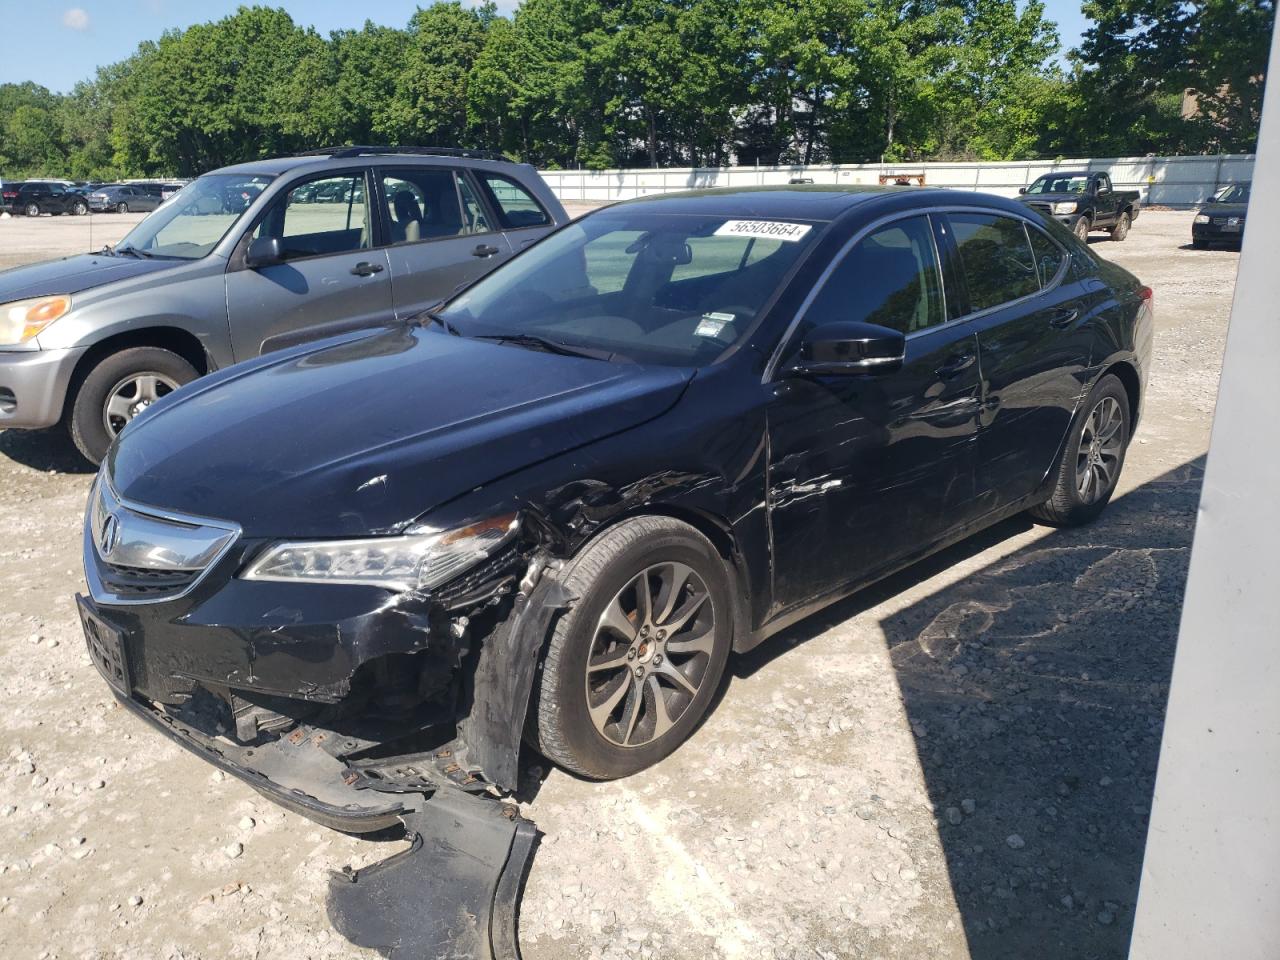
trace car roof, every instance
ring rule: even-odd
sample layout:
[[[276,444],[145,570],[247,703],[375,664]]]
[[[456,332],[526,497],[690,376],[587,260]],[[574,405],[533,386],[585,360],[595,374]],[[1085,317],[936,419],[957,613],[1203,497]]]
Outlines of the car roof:
[[[412,153],[386,153],[360,154],[352,156],[308,155],[287,156],[247,162],[219,168],[208,173],[275,176],[299,170],[345,169],[354,166],[373,165],[472,166],[499,169],[526,166],[512,161],[446,154]]]
[[[1040,175],[1037,179],[1048,177],[1088,177],[1097,174],[1104,174],[1106,171],[1070,170],[1053,170]]]
[[[643,205],[647,212],[659,213],[704,214],[710,216],[765,218],[783,217],[803,220],[826,221],[833,220],[850,210],[869,205],[907,209],[933,206],[978,205],[1001,209],[1025,215],[1026,209],[1022,204],[992,195],[940,188],[862,185],[788,185],[705,189],[653,195],[622,202],[603,209],[601,214]]]

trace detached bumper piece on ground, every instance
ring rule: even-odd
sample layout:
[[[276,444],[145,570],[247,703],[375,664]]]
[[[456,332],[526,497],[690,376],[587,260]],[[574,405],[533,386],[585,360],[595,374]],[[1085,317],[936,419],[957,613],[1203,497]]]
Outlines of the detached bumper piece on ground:
[[[264,747],[236,748],[116,690],[123,706],[193,753],[254,787],[272,800],[319,823],[348,832],[373,832],[402,822],[411,848],[366,868],[335,873],[330,882],[327,911],[335,928],[352,942],[398,960],[432,960],[445,957],[484,960],[518,960],[517,907],[538,834],[533,823],[520,817],[515,807],[488,796],[471,793],[449,779],[458,767],[439,754],[400,759],[394,764],[349,766],[325,750],[329,732],[304,726]],[[97,649],[95,621],[89,613],[85,618],[92,658],[112,681]]]

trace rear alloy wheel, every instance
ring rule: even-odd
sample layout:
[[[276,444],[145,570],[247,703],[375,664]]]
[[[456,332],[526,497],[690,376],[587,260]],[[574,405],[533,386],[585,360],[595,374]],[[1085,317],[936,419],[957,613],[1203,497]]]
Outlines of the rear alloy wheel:
[[[38,217],[41,213],[40,207],[37,203],[31,202],[25,208],[25,214],[29,217]]]
[[[116,206],[116,212],[120,214],[125,214],[129,212],[129,208],[126,202],[120,201]]]
[[[1091,229],[1091,224],[1087,216],[1082,216],[1076,222],[1073,227],[1073,232],[1082,242],[1086,242]]]
[[[1130,213],[1121,213],[1120,217],[1110,232],[1111,239],[1114,241],[1123,241],[1126,237],[1129,231],[1131,224],[1131,220]]]
[[[1100,514],[1113,495],[1124,461],[1130,437],[1131,414],[1127,392],[1117,377],[1110,374],[1102,378],[1090,393],[1079,418],[1068,437],[1055,473],[1055,484],[1051,498],[1030,511],[1036,518],[1056,525],[1073,526],[1089,522]]]
[[[667,517],[642,517],[620,523],[583,550],[566,568],[565,588],[583,599],[557,623],[550,640],[531,714],[531,730],[542,753],[562,767],[593,779],[612,779],[638,772],[668,755],[692,733],[714,699],[727,658],[732,635],[729,579],[722,559],[709,541],[689,525]]]
[[[80,386],[72,404],[69,425],[73,441],[84,456],[94,463],[100,462],[115,438],[128,423],[153,403],[197,377],[198,373],[185,359],[170,351],[154,347],[136,347],[108,356],[93,368]]]
[[[89,213],[89,209],[86,203],[82,201],[77,201],[72,207],[72,214],[76,216],[83,216]]]

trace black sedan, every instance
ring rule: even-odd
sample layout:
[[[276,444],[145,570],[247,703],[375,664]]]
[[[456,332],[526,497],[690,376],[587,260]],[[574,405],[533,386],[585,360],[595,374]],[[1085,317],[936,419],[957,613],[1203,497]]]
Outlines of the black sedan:
[[[1223,243],[1239,247],[1243,239],[1251,185],[1250,181],[1223,185],[1198,209],[1192,225],[1192,244],[1197,249],[1205,249],[1215,243]]]
[[[826,605],[1020,510],[1052,524],[1084,524],[1100,514],[1114,491],[1143,400],[1152,344],[1152,292],[1052,221],[1011,200],[942,190],[801,188],[694,192],[621,203],[571,223],[416,322],[348,333],[239,364],[178,390],[133,421],[111,450],[95,483],[83,541],[89,597],[80,599],[91,654],[122,703],[158,729],[285,804],[350,831],[410,821],[412,804],[455,803],[459,790],[515,789],[522,735],[562,767],[589,778],[623,777],[659,761],[690,735],[713,703],[728,658]]]

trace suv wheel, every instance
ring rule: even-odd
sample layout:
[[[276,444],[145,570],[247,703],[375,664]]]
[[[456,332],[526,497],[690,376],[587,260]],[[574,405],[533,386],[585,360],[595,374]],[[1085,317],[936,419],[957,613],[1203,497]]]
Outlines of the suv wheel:
[[[39,205],[34,202],[28,203],[25,208],[25,214],[30,217],[38,217],[41,213]]]
[[[1081,415],[1069,434],[1056,470],[1056,479],[1051,498],[1030,511],[1035,518],[1054,525],[1073,526],[1090,522],[1102,512],[1114,492],[1124,461],[1130,437],[1131,414],[1127,392],[1118,378],[1108,374],[1097,383],[1083,406]]]
[[[549,642],[529,721],[539,751],[566,769],[593,779],[612,779],[636,773],[666,757],[688,737],[706,713],[716,693],[728,655],[732,635],[731,590],[725,564],[712,544],[691,526],[668,517],[642,517],[623,522],[586,547],[566,568],[565,587],[582,600],[558,621]]]
[[[89,211],[87,204],[83,201],[78,201],[73,204],[71,212],[76,216],[85,216]]]
[[[1126,237],[1129,231],[1131,224],[1131,218],[1129,213],[1126,212],[1121,214],[1115,225],[1110,232],[1111,239],[1114,241],[1123,241]]]
[[[1082,216],[1076,222],[1073,227],[1074,234],[1083,242],[1087,242],[1088,236],[1091,230],[1091,224],[1088,216]]]
[[[135,347],[108,356],[92,368],[75,395],[71,409],[69,426],[73,441],[82,454],[93,463],[100,462],[115,438],[128,422],[157,400],[199,376],[191,364],[173,352],[155,347]]]
[[[122,201],[116,204],[116,212],[120,214],[125,214],[129,212],[129,208],[127,202]]]

